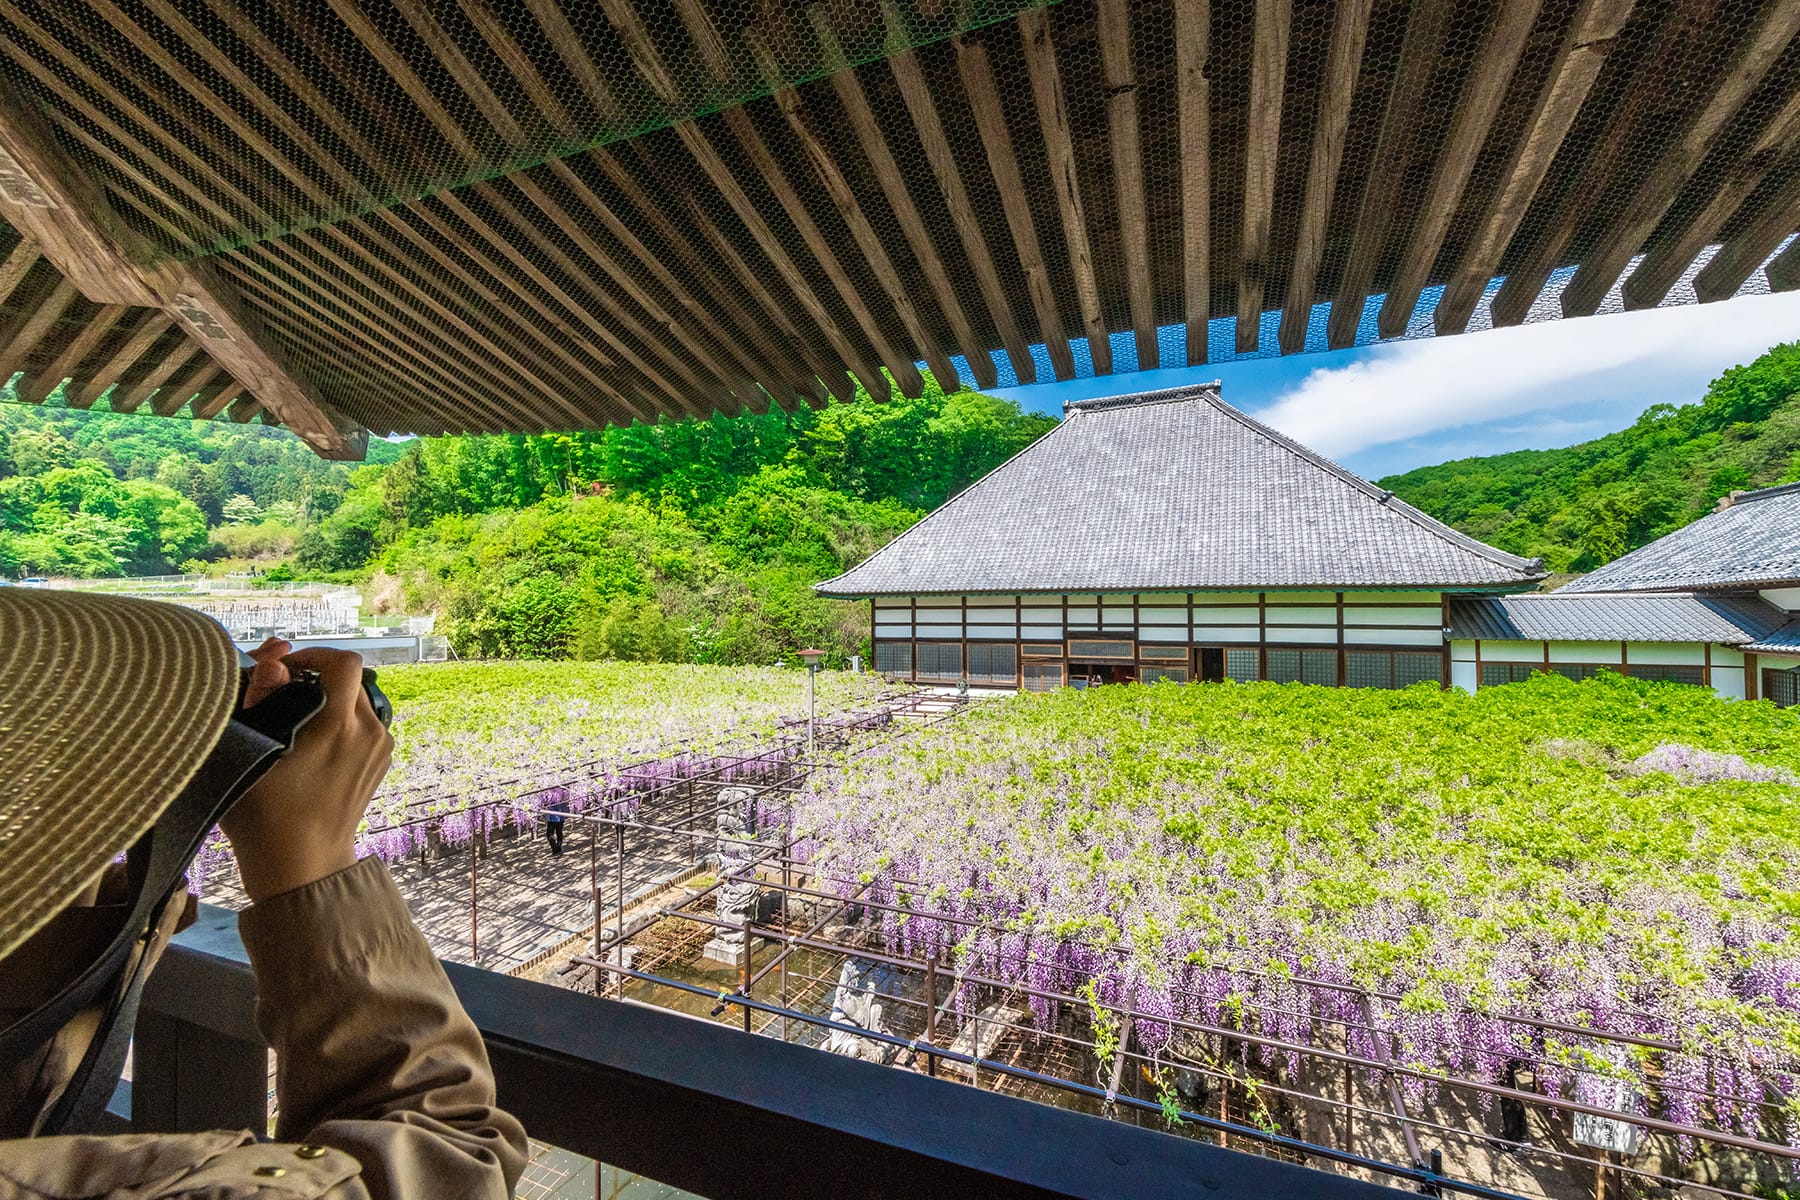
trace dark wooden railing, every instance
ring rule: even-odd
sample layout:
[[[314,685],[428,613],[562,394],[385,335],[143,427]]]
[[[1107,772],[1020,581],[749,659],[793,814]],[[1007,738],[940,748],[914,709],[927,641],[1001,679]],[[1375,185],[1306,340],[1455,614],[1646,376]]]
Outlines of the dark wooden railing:
[[[764,1038],[652,1008],[608,1000],[449,963],[448,976],[487,1042],[502,1105],[519,1117],[534,1138],[715,1200],[796,1195],[815,1197],[1203,1197],[1207,1200],[1371,1200],[1403,1194],[1371,1183]],[[199,922],[169,948],[147,991],[135,1038],[133,1084],[120,1086],[114,1118],[138,1130],[185,1131],[220,1127],[261,1129],[267,1127],[268,1056],[252,1020],[253,981],[232,913],[203,905]]]

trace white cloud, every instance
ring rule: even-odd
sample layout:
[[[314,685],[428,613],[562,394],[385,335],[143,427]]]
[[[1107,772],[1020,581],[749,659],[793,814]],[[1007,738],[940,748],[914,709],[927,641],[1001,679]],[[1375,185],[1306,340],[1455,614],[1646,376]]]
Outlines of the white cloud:
[[[1371,447],[1531,413],[1559,421],[1602,392],[1615,396],[1635,387],[1645,391],[1644,406],[1670,397],[1673,384],[1685,400],[1698,400],[1700,386],[1727,367],[1750,360],[1775,343],[1800,337],[1800,293],[1746,297],[1724,302],[1542,323],[1375,347],[1356,363],[1315,370],[1255,415],[1322,454],[1343,457]]]

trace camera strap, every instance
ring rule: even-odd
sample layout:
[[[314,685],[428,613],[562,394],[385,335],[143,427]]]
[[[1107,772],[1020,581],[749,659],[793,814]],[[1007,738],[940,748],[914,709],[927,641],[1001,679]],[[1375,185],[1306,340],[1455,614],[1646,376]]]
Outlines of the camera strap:
[[[99,1022],[77,1067],[58,1092],[59,1079],[40,1078],[37,1095],[27,1095],[0,1138],[94,1131],[122,1070],[148,970],[160,948],[149,945],[168,905],[184,890],[184,874],[209,831],[232,805],[286,752],[300,723],[263,733],[243,719],[251,712],[234,717],[202,766],[150,829],[126,853],[127,913],[113,936],[91,963],[44,1003],[0,1033],[0,1062],[24,1062],[41,1055],[63,1028],[85,1011],[99,1009]]]

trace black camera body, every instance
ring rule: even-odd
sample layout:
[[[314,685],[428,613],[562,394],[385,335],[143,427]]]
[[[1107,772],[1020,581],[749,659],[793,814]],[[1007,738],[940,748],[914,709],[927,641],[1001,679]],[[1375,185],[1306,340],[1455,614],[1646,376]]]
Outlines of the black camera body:
[[[294,671],[291,681],[272,692],[253,707],[243,709],[242,700],[247,688],[252,666],[243,665],[240,672],[239,694],[240,710],[234,718],[252,729],[291,748],[295,736],[303,725],[324,708],[326,693],[318,672],[302,669]],[[392,704],[378,685],[376,671],[364,666],[361,675],[362,687],[378,720],[386,727],[391,726]]]

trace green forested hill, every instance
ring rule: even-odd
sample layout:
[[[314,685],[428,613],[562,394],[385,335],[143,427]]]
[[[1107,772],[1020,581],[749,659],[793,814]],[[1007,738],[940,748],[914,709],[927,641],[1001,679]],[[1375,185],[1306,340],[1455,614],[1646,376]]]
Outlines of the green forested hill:
[[[867,609],[818,599],[810,586],[863,558],[1056,423],[979,392],[944,393],[928,378],[924,396],[878,404],[867,397],[821,409],[623,428],[571,435],[452,437],[372,444],[367,466],[324,463],[284,431],[228,423],[161,420],[0,403],[0,578],[33,575],[95,576],[243,570],[365,580],[378,607],[436,614],[463,656],[558,657],[765,663],[807,642],[851,654],[866,636]]]
[[[1777,345],[1750,364],[1731,368],[1713,382],[1700,402],[1678,407],[1661,403],[1648,409],[1627,429],[1573,447],[1464,459],[1422,468],[1378,481],[1407,501],[1467,533],[1513,553],[1542,557],[1552,572],[1588,571],[1710,512],[1716,500],[1731,491],[1800,480],[1800,342]]]

